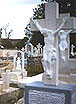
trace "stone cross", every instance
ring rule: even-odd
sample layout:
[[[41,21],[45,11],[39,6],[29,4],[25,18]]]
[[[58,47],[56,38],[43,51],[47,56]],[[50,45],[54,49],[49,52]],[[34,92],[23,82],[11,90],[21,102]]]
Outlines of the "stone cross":
[[[71,55],[74,56],[75,54],[73,51],[75,47],[72,43],[71,48]]]
[[[40,25],[42,28],[46,28],[50,30],[55,30],[59,27],[62,22],[62,18],[60,17],[59,16],[59,7],[58,3],[54,2],[50,2],[52,3],[46,3],[45,6],[45,19],[41,19],[36,21],[40,24]],[[56,35],[54,45],[55,49],[56,47],[57,53],[56,51],[57,56],[57,60],[56,61],[52,66],[52,67],[54,74],[52,79],[49,79],[45,77],[47,76],[43,76],[43,81],[45,84],[58,85],[59,81],[58,83],[58,77],[59,65],[58,50],[58,35]],[[65,24],[62,29],[70,30],[71,29],[75,29],[76,28],[75,19],[74,17],[69,17],[66,23]],[[33,23],[31,21],[31,30],[33,31],[37,31],[37,29]]]

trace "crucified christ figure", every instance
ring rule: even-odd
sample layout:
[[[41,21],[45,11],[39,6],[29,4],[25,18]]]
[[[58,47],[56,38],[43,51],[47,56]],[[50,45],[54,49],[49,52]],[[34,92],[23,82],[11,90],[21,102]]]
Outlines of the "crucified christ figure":
[[[44,70],[45,75],[50,78],[54,77],[53,76],[53,71],[51,67],[53,60],[55,60],[57,57],[56,52],[56,48],[54,46],[54,41],[56,33],[58,33],[62,28],[67,20],[67,18],[63,18],[63,20],[61,24],[58,29],[54,30],[50,30],[46,28],[42,28],[37,21],[38,20],[33,20],[33,18],[31,18],[31,20],[34,24],[36,27],[41,33],[44,37],[44,42],[45,44],[43,48],[43,57],[42,62]]]

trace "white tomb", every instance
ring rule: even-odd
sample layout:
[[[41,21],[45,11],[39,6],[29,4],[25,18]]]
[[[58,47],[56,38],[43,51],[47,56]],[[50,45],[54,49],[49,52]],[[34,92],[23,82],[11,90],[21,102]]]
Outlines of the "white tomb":
[[[27,76],[27,72],[24,68],[24,52],[20,51],[17,51],[14,55],[14,68],[13,68],[11,73],[10,71],[10,79],[13,80],[18,80],[23,78]]]

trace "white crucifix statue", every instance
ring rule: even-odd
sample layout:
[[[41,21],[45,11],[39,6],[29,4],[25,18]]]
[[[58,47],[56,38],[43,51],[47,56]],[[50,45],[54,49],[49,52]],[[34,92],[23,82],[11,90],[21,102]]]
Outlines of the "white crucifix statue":
[[[61,55],[61,57],[65,63],[65,52],[68,47],[67,38],[70,32],[71,34],[72,30],[68,30],[66,33],[64,30],[60,30],[58,34],[59,36],[60,42],[59,43],[59,47]]]
[[[57,85],[58,85],[59,81],[58,80],[58,76],[59,64],[58,47],[58,33],[62,28],[62,30],[67,29],[68,31],[69,32],[65,33],[65,35],[70,33],[73,28],[75,28],[75,26],[74,22],[75,18],[71,17],[69,18],[63,17],[65,18],[59,18],[59,7],[58,3],[54,2],[50,3],[46,3],[45,6],[45,19],[35,20],[34,21],[31,17],[31,30],[33,31],[37,31],[37,30],[41,32],[41,33],[44,37],[44,42],[45,44],[43,48],[43,57],[42,62],[44,70],[43,78],[42,78],[44,83],[46,84]]]

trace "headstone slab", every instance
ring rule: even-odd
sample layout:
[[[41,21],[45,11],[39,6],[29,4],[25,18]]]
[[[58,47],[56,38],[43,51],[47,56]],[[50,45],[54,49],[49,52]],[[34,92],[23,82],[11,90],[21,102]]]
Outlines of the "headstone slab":
[[[24,95],[24,104],[76,104],[76,85],[72,84],[63,84],[61,83],[57,86],[52,86],[54,85],[50,86],[46,86],[42,83],[44,82],[32,82],[34,83],[27,84],[26,83],[25,88],[24,92],[25,90]]]

